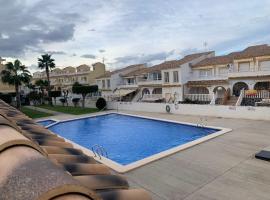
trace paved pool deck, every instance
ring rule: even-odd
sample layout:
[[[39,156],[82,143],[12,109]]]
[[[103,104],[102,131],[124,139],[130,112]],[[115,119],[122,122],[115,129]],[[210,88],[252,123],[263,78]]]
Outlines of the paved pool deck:
[[[206,124],[207,125],[234,129],[232,131],[223,135],[167,157],[161,159],[124,174],[132,187],[140,187],[145,189],[151,193],[154,200],[243,200],[270,200],[270,162],[258,160],[254,158],[255,153],[263,149],[270,149],[270,121],[259,121],[249,120],[208,117]],[[135,114],[178,121],[196,123],[200,121],[198,116],[189,116],[157,113],[137,112],[126,112],[124,113]],[[51,117],[57,119],[70,119],[71,115],[59,115]],[[72,116],[75,118],[79,116]]]

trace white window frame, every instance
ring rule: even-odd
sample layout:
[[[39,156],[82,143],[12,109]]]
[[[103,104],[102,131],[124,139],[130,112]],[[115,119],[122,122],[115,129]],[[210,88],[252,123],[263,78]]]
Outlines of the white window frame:
[[[173,71],[173,82],[178,83],[179,81],[179,72],[177,71]]]
[[[165,83],[169,83],[170,82],[169,73],[170,72],[164,72],[164,81]]]
[[[259,66],[260,68],[259,67],[260,71],[270,71],[270,60],[261,60],[263,61],[259,61]],[[262,69],[262,63],[265,62],[269,63],[268,66],[265,67],[265,65]]]

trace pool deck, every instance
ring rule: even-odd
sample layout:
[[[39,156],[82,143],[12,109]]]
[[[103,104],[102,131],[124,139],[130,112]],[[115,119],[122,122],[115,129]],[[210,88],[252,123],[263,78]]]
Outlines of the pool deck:
[[[233,129],[233,131],[190,148],[161,159],[124,174],[127,178],[132,187],[141,187],[147,190],[151,193],[154,200],[230,200],[242,199],[249,200],[270,200],[270,162],[258,160],[254,158],[254,154],[263,149],[270,149],[270,121],[261,121],[208,117],[206,125],[223,127]],[[195,123],[199,123],[199,117],[179,115],[139,112],[123,112],[126,113],[185,122]],[[59,115],[51,117],[58,120],[65,119],[76,118],[79,116],[63,115]],[[83,116],[90,116],[93,114],[89,114]]]

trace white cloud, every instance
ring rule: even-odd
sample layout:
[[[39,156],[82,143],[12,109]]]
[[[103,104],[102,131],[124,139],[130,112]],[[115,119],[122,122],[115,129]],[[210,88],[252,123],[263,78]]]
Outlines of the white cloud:
[[[63,1],[45,0],[10,1],[0,0],[0,25],[1,29],[0,40],[7,35],[11,38],[5,38],[6,42],[13,37],[13,32],[19,35],[11,42],[1,44],[5,51],[0,51],[0,56],[17,56],[23,51],[24,55],[18,56],[25,62],[30,64],[35,63],[40,51],[65,52],[66,54],[56,54],[56,64],[61,65],[77,65],[87,62],[98,62],[104,56],[111,67],[116,67],[143,62],[149,62],[171,58],[178,58],[188,52],[201,51],[205,49],[203,43],[208,42],[207,49],[215,50],[219,53],[241,49],[250,44],[270,42],[269,30],[270,18],[270,1],[266,0],[259,1],[253,0],[223,0],[219,1],[211,0],[183,0],[179,1],[171,0],[139,0],[135,1],[111,0],[93,0]],[[86,60],[82,57],[71,55],[87,55],[89,51],[101,56],[90,55],[91,59]],[[162,56],[174,49],[176,50],[172,55]],[[19,30],[15,30],[16,24],[21,26]],[[10,13],[16,13],[17,17],[12,17]],[[159,56],[158,60],[155,55]]]

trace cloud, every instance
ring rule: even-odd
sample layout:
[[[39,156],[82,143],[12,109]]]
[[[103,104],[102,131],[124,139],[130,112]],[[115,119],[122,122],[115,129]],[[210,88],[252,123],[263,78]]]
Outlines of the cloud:
[[[25,1],[10,1],[0,0],[0,28],[0,55],[12,57],[18,56],[25,53],[25,52],[34,48],[38,48],[42,49],[43,44],[55,42],[65,42],[73,38],[76,24],[81,18],[79,14],[75,13],[66,13],[69,11],[54,12],[48,8],[56,4],[49,0],[44,5],[44,1],[29,1],[28,5]]]
[[[129,64],[146,63],[150,63],[156,61],[161,61],[166,60],[166,58],[174,54],[175,50],[172,50],[168,52],[161,52],[150,54],[131,55],[120,57],[115,58],[116,64]]]
[[[67,53],[63,51],[47,51],[46,53],[54,55],[66,55]]]
[[[80,57],[82,58],[95,59],[96,59],[96,56],[91,54],[85,54]]]
[[[50,0],[0,0],[0,57],[18,57],[28,64],[35,63],[39,53],[51,50],[66,52],[66,54],[58,54],[57,64],[62,66],[67,65],[77,65],[85,62],[85,58],[79,55],[88,55],[88,52],[97,52],[97,55],[106,52],[107,63],[123,66],[129,64],[146,62],[151,63],[180,57],[190,53],[204,51],[205,49],[214,50],[219,54],[225,51],[231,51],[240,50],[249,45],[261,43],[270,43],[269,27],[270,17],[270,0],[257,1],[253,0],[243,2],[243,0],[228,1],[224,0],[217,1],[209,0],[195,0],[191,1],[185,0],[180,1],[170,0],[165,1],[159,0],[139,0],[135,1],[99,0],[60,1]],[[168,54],[171,49],[177,49],[173,54]],[[96,55],[85,56],[93,59]],[[208,43],[207,47],[203,46],[204,41]],[[79,56],[72,56],[73,51]]]

